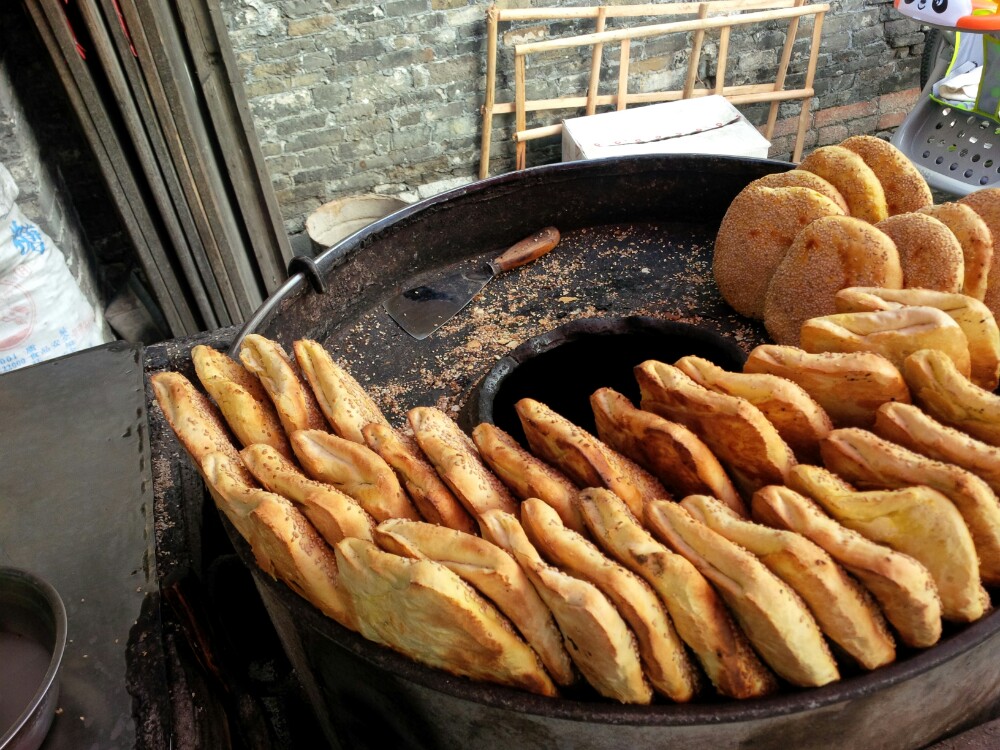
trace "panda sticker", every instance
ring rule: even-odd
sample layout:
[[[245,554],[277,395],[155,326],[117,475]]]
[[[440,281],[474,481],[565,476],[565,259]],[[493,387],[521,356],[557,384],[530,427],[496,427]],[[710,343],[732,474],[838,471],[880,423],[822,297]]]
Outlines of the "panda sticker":
[[[894,7],[903,14],[919,22],[948,29],[963,29],[981,32],[1000,31],[1000,16],[996,15],[997,5],[989,0],[894,0]]]

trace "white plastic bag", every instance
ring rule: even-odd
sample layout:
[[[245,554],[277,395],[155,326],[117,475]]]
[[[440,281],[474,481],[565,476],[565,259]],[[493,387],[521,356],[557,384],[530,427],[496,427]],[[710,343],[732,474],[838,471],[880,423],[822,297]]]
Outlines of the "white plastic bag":
[[[104,343],[99,314],[87,301],[68,268],[62,254],[49,237],[35,224],[25,217],[15,202],[18,192],[17,186],[7,169],[0,163],[0,373]]]

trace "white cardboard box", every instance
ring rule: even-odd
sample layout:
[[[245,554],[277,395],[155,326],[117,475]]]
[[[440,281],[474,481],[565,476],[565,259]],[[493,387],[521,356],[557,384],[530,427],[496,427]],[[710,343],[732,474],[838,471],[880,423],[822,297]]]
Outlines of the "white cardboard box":
[[[712,95],[563,120],[562,161],[569,161],[627,155],[661,153],[702,153],[767,158],[770,144],[730,102],[720,95]]]

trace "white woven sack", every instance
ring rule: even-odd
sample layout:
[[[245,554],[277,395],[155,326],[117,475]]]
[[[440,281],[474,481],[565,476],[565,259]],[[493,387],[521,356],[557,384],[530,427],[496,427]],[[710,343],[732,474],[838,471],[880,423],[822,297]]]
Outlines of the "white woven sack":
[[[104,343],[98,312],[88,303],[68,268],[62,254],[49,237],[35,224],[26,218],[15,202],[18,188],[6,168],[0,163],[0,373]]]

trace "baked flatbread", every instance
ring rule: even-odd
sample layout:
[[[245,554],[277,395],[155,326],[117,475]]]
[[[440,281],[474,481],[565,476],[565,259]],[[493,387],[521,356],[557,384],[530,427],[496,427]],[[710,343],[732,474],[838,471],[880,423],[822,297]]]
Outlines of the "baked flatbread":
[[[760,410],[745,399],[709,390],[695,382],[677,367],[649,359],[634,369],[641,393],[641,408],[686,426],[699,437],[726,468],[739,490],[747,497],[762,486],[774,483],[782,483],[789,470],[796,462],[792,451]]]
[[[290,446],[272,402],[258,379],[237,362],[207,345],[197,345],[191,349],[191,356],[199,380],[207,393],[215,403],[240,445],[245,446],[261,443],[270,445],[288,458],[293,457]]]
[[[335,362],[329,352],[319,342],[304,339],[295,341],[293,345],[296,359],[315,396],[319,407],[335,434],[358,443],[365,444],[362,431],[367,424],[376,423],[389,428],[389,423],[375,402],[358,382],[346,369]]]
[[[302,377],[297,367],[278,343],[257,334],[250,334],[245,337],[240,350],[240,360],[247,369],[257,377],[273,402],[286,435],[290,436],[294,431],[311,429],[326,430],[328,426],[320,410],[312,391]]]
[[[297,505],[329,544],[334,544],[347,536],[371,540],[375,521],[353,498],[331,485],[310,479],[296,466],[270,446],[258,444],[245,447],[240,454],[244,462],[259,482],[268,490],[285,497]]]
[[[763,696],[774,692],[778,683],[770,670],[762,664],[715,590],[690,562],[654,539],[632,514],[621,499],[607,489],[589,488],[580,493],[580,507],[591,534],[599,546],[611,557],[646,580],[662,600],[681,638],[693,652],[719,694],[737,699]]]
[[[392,428],[379,422],[371,422],[363,428],[362,433],[366,444],[384,460],[395,472],[401,484],[425,520],[471,534],[477,533],[476,522],[439,476],[432,465],[426,460],[415,441],[405,437]]]
[[[586,431],[572,423],[545,405],[532,399],[525,398],[518,401],[515,406],[530,448],[535,455],[557,467],[580,487],[605,487],[613,491],[627,503],[632,512],[641,515],[644,504],[654,499],[670,498],[669,493],[654,476]]]
[[[895,660],[895,644],[882,614],[868,593],[824,550],[801,534],[785,529],[776,529],[741,518],[713,497],[692,494],[680,503],[692,516],[733,543],[747,550],[798,594],[806,604],[824,634],[865,669],[874,669]]]
[[[555,696],[557,691],[535,653],[516,633],[508,621],[487,601],[445,566],[427,559],[412,559],[382,551],[371,542],[357,539],[346,539],[335,546],[337,564],[358,616],[358,631],[365,637],[430,666],[473,679],[511,686],[542,695]]]
[[[681,505],[672,502],[656,501],[647,508],[647,523],[656,536],[692,563],[716,587],[761,657],[780,676],[794,685],[816,687],[839,680],[839,670],[816,621],[800,597],[753,555],[693,518]]]
[[[565,686],[573,684],[578,679],[559,630],[548,609],[521,568],[507,552],[483,538],[452,529],[427,523],[402,519],[391,519],[380,524],[375,531],[375,540],[383,550],[408,557],[431,559],[443,565],[474,587],[508,617],[539,657],[550,675],[557,684]]]
[[[922,562],[933,578],[941,598],[943,618],[963,622],[973,621],[984,615],[989,605],[989,597],[981,585],[978,561],[972,537],[961,515],[948,498],[938,491],[922,485],[893,490],[872,490],[860,492],[828,470],[814,466],[800,465],[791,472],[789,487],[814,499],[838,521],[878,543],[909,555]]]
[[[813,500],[786,487],[773,485],[756,492],[751,503],[753,519],[772,527],[791,530],[801,534],[825,550],[872,594],[904,644],[918,648],[927,648],[938,642],[942,632],[941,603],[933,579],[925,566],[914,558],[872,541],[828,516]]]
[[[514,516],[499,510],[490,510],[480,514],[484,536],[510,553],[523,569],[552,613],[562,632],[571,657],[590,685],[603,696],[624,703],[649,704],[653,698],[652,690],[644,675],[635,637],[616,608],[598,588],[589,582],[568,575],[545,563]]]
[[[315,480],[329,484],[353,498],[377,521],[395,518],[420,519],[420,515],[401,486],[394,472],[384,460],[367,447],[321,430],[301,430],[291,434],[291,445],[306,474]]]
[[[677,702],[688,702],[698,692],[699,676],[662,603],[650,586],[640,577],[607,557],[586,538],[564,525],[554,509],[537,498],[523,501],[521,512],[521,523],[532,543],[550,563],[578,578],[591,582],[603,592],[619,611],[635,635],[645,674],[656,691]]]
[[[550,465],[537,458],[520,446],[509,434],[492,424],[482,423],[472,431],[472,438],[484,461],[518,499],[539,498],[556,510],[565,525],[580,533],[586,533],[586,528],[574,502],[579,490],[570,479]]]
[[[747,511],[743,501],[719,460],[696,434],[682,424],[670,421],[652,412],[636,408],[627,397],[609,388],[600,388],[590,398],[599,438],[613,449],[634,461],[657,477],[668,491],[678,497],[699,493],[706,493],[715,496],[739,513],[745,515]]]

